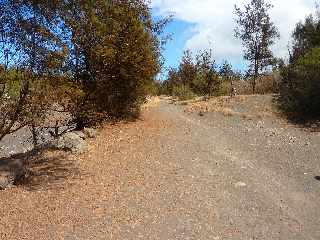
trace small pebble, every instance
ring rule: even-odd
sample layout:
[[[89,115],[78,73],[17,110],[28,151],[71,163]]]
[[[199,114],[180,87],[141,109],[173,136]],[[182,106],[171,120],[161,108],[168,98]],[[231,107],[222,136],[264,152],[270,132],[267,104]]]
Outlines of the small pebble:
[[[247,184],[243,182],[238,182],[234,185],[237,187],[243,187],[247,186]]]

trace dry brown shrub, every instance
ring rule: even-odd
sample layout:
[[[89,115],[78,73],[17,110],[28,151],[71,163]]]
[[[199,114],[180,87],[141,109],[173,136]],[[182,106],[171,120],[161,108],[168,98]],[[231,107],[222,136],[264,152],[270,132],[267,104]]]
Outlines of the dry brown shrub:
[[[257,80],[256,90],[255,94],[267,94],[278,93],[279,91],[279,87],[280,77],[278,73],[273,73],[273,74],[262,76]],[[237,94],[242,95],[248,95],[252,94],[252,86],[250,80],[242,81],[243,80],[239,81],[236,81],[235,84],[237,92]]]

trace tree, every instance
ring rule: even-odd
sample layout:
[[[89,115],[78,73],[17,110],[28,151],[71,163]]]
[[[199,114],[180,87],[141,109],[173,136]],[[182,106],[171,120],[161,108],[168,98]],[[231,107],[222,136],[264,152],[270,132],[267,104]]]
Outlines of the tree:
[[[286,65],[282,64],[281,69],[280,98],[280,103],[283,110],[291,117],[308,118],[308,117],[317,118],[320,116],[320,78],[319,80],[320,72],[320,17],[317,13],[313,16],[311,15],[306,17],[305,21],[297,24],[293,34],[293,45],[290,56],[289,63]]]
[[[231,63],[227,62],[229,61],[224,61],[220,68],[219,73],[221,77],[229,82],[230,82],[230,88],[231,96],[235,96],[236,94],[236,90],[234,86],[234,75],[235,75],[233,70],[232,67]]]
[[[54,30],[55,26],[56,13],[48,9],[45,1],[9,1],[0,1],[0,64],[3,65],[0,78],[0,140],[5,136],[26,126],[34,126],[36,121],[41,117],[47,105],[48,93],[43,93],[48,89],[42,84],[50,79],[48,73],[56,73],[60,63],[65,53],[64,45],[57,37]]]
[[[148,6],[143,0],[127,1],[108,1],[99,0],[95,1],[75,1],[61,10],[61,17],[69,28],[72,36],[69,40],[72,48],[68,63],[73,77],[72,81],[80,87],[82,94],[77,100],[76,107],[72,112],[79,129],[85,125],[107,117],[121,117],[139,110],[139,104],[143,102],[148,90],[153,83],[154,78],[160,69],[161,46],[162,40],[158,37],[167,21],[154,23]]]
[[[190,50],[186,50],[183,54],[179,67],[179,72],[180,80],[184,87],[190,87],[190,86],[195,79],[196,77],[197,70],[195,65],[193,61],[193,57],[191,52]]]
[[[212,51],[211,49],[209,50],[205,50],[196,55],[197,77],[197,81],[195,84],[194,88],[202,94],[207,94],[210,96],[212,96],[214,92],[218,91],[220,87],[220,82],[215,68],[216,68],[215,60],[214,60]]]
[[[177,69],[173,68],[169,68],[168,73],[167,79],[164,81],[163,85],[167,93],[168,94],[172,94],[173,90],[173,88],[179,84],[180,82],[180,77]]]
[[[268,66],[269,66],[273,58],[273,54],[270,48],[280,36],[277,29],[274,24],[271,20],[269,13],[269,11],[273,6],[264,0],[251,0],[250,3],[245,5],[243,10],[235,5],[235,13],[237,17],[236,21],[237,27],[235,30],[235,36],[240,39],[241,39],[245,49],[244,52],[244,59],[250,62],[249,72],[252,77],[253,75],[252,86],[253,93],[255,94],[256,82],[261,72]]]
[[[320,14],[318,17],[317,13],[315,16],[311,15],[307,17],[306,18],[304,22],[301,22],[297,24],[295,29],[293,33],[293,45],[291,55],[291,61],[294,61],[304,54],[310,49],[320,45]]]
[[[231,63],[227,62],[229,61],[224,61],[221,66],[219,70],[220,77],[221,76],[225,78],[229,78],[228,79],[234,74]]]
[[[151,16],[151,11],[146,1],[142,0],[114,0],[106,1],[102,0],[88,1],[75,0],[69,1],[42,1],[28,0],[22,1],[6,0],[0,2],[0,62],[1,66],[0,93],[0,140],[4,136],[27,125],[35,127],[53,106],[63,107],[63,112],[71,114],[72,118],[70,123],[76,123],[79,128],[113,117],[122,117],[132,113],[138,113],[139,107],[150,89],[161,66],[161,53],[163,41],[162,32],[169,19],[164,19],[158,22],[154,22]]]
[[[190,50],[186,50],[183,55],[178,68],[170,68],[168,72],[168,76],[166,81],[161,85],[166,89],[168,94],[171,94],[180,98],[181,99],[189,99],[197,95],[207,95],[212,96],[215,94],[219,94],[221,83],[216,68],[215,60],[212,53],[212,50],[204,50],[198,53],[194,58]]]

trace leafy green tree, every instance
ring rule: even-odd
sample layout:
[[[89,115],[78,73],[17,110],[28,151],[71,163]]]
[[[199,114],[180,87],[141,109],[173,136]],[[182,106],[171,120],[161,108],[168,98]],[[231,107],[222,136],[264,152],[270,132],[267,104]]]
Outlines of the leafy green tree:
[[[303,23],[298,23],[293,34],[293,46],[288,65],[282,64],[281,69],[280,98],[281,108],[290,116],[302,118],[314,117],[318,118],[320,115],[320,68],[320,16],[314,15],[316,16],[308,16]]]
[[[60,65],[62,64],[66,49],[64,45],[57,36],[55,22],[56,16],[56,12],[49,10],[47,1],[18,1],[8,0],[6,1],[0,1],[0,62],[3,66],[1,71],[0,82],[0,140],[5,136],[20,129],[28,125],[34,125],[42,115],[47,105],[48,94],[42,83],[49,78],[49,74],[56,74]]]
[[[219,70],[219,74],[224,78],[229,78],[233,76],[234,74],[234,73],[231,63],[227,62],[229,61],[224,61],[221,66]]]
[[[272,5],[268,3],[264,0],[251,0],[251,2],[245,5],[243,10],[235,5],[235,13],[237,17],[236,24],[237,22],[237,27],[235,30],[235,36],[241,40],[245,49],[244,52],[244,59],[250,62],[249,74],[253,76],[252,83],[252,87],[253,93],[255,93],[256,87],[256,82],[259,76],[264,69],[271,64],[273,58],[273,54],[270,48],[275,42],[276,39],[280,36],[277,29],[271,19],[268,11],[272,8]]]
[[[230,83],[230,90],[231,96],[237,95],[236,94],[236,90],[234,85],[234,81],[235,75],[234,71],[233,71],[231,63],[227,62],[229,61],[224,61],[220,68],[219,73],[220,76],[225,80]]]
[[[178,69],[171,68],[168,72],[168,78],[163,84],[166,88],[168,93],[174,95],[179,96],[180,99],[188,99],[193,97],[196,95],[206,95],[213,96],[214,94],[218,94],[221,86],[221,82],[217,73],[215,61],[213,57],[212,50],[205,50],[197,54],[194,58],[190,50],[186,50],[183,55]]]
[[[302,55],[306,53],[310,48],[316,47],[320,45],[320,15],[319,17],[311,15],[306,18],[304,22],[301,22],[297,24],[295,29],[293,33],[293,47],[291,55],[292,61],[296,60],[298,58]]]
[[[205,50],[201,52],[196,56],[197,76],[198,81],[196,82],[194,87],[195,91],[197,91],[201,94],[207,94],[210,96],[212,96],[214,92],[218,91],[220,87],[220,81],[218,77],[218,75],[215,68],[216,68],[215,59],[214,61],[212,50]]]
[[[192,54],[190,50],[186,50],[183,54],[179,67],[179,77],[181,82],[183,86],[187,87],[191,87],[190,86],[195,79],[196,78],[197,70],[195,63],[194,63]]]
[[[165,90],[166,94],[170,95],[170,94],[172,95],[174,87],[180,84],[180,77],[177,69],[173,68],[170,68],[168,71],[168,75],[166,80],[164,81],[162,85]]]
[[[63,8],[61,16],[73,35],[70,41],[73,50],[70,56],[69,69],[73,69],[73,81],[81,86],[82,93],[73,111],[77,125],[81,128],[100,116],[103,120],[106,116],[120,117],[133,112],[137,112],[147,93],[161,67],[161,46],[162,40],[158,37],[167,21],[154,23],[148,5],[143,0],[127,1],[108,1],[98,0],[89,2],[75,1],[69,7],[68,12]]]
[[[106,1],[102,0],[88,1],[73,0],[69,1],[39,1],[31,0],[21,1],[7,0],[0,2],[0,31],[1,43],[0,63],[3,67],[0,83],[0,138],[26,125],[36,126],[52,106],[58,105],[73,116],[72,123],[76,123],[78,128],[112,117],[120,117],[133,113],[138,114],[139,107],[148,93],[161,66],[161,56],[162,44],[166,41],[162,37],[163,29],[169,19],[164,19],[158,22],[153,21],[148,3],[143,0]],[[15,88],[16,97],[7,98],[11,85]]]

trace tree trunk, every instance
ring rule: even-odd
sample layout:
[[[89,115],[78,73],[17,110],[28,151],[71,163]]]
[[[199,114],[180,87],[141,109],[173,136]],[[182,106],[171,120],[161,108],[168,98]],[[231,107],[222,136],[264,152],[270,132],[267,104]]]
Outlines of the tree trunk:
[[[235,86],[234,85],[233,77],[230,77],[231,91],[231,95],[230,93],[231,97],[235,97],[237,95]]]
[[[255,94],[256,89],[256,85],[257,75],[255,74],[253,79],[252,86],[253,94]]]
[[[32,138],[33,144],[35,149],[37,148],[39,143],[38,140],[38,135],[36,127],[34,123],[33,122],[31,126]]]
[[[253,80],[252,85],[253,94],[255,94],[256,90],[256,82],[259,75],[259,71],[258,60],[255,60],[255,63],[254,76]]]

